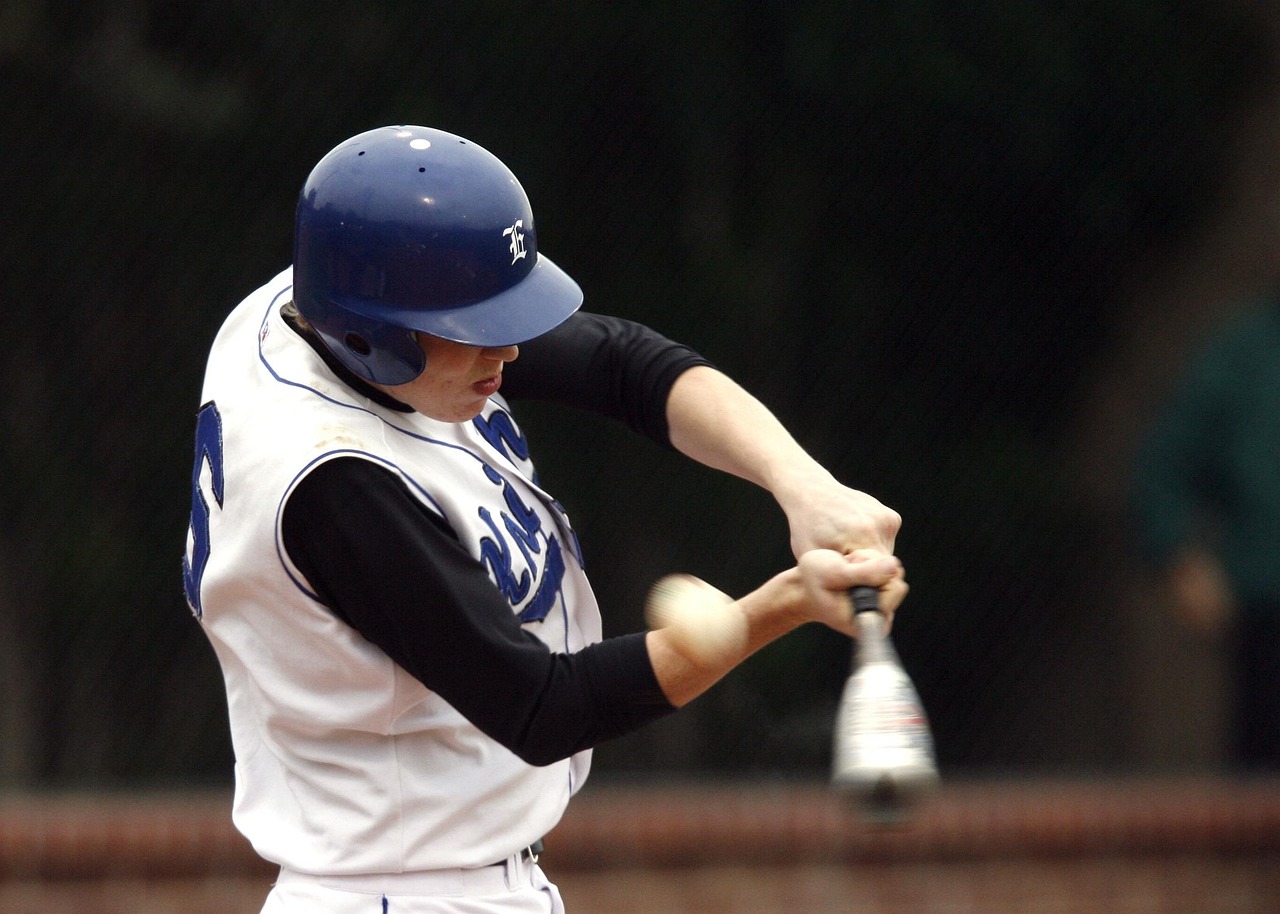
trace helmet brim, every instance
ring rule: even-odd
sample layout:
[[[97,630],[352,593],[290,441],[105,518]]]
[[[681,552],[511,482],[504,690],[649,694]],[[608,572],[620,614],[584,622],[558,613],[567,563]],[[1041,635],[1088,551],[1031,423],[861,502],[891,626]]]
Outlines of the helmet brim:
[[[518,344],[542,335],[559,325],[580,308],[583,301],[583,291],[572,278],[548,258],[539,252],[533,268],[518,284],[490,297],[449,308],[415,308],[369,301],[360,302],[360,313],[368,318],[470,346],[494,347]]]

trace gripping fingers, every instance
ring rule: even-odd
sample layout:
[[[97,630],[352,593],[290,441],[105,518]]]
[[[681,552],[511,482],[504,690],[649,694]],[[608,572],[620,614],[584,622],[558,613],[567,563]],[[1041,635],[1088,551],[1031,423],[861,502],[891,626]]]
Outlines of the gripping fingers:
[[[882,589],[895,580],[902,580],[903,570],[900,560],[896,557],[868,550],[859,550],[846,554],[824,549],[809,551],[800,557],[799,565],[803,578],[816,587],[828,590],[846,590],[857,585],[867,585]]]
[[[908,589],[901,563],[896,557],[868,550],[858,550],[848,555],[829,550],[813,550],[801,556],[798,565],[813,617],[842,631],[851,632],[852,609],[846,592],[855,585],[868,585],[880,590],[880,610],[891,620],[894,612],[905,597]]]

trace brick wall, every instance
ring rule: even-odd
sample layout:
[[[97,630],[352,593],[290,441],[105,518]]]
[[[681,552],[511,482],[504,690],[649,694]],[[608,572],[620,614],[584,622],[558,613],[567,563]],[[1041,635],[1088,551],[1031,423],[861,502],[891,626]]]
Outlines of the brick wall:
[[[1190,780],[1112,780],[1096,782],[1026,782],[952,783],[899,824],[872,824],[817,785],[730,784],[588,788],[548,839],[543,865],[560,887],[572,914],[774,914],[778,912],[896,914],[1042,912],[1058,914],[1280,914],[1280,780],[1233,782]],[[0,796],[0,914],[40,911],[78,914],[257,914],[273,874],[229,825],[228,798],[222,794],[162,795]]]

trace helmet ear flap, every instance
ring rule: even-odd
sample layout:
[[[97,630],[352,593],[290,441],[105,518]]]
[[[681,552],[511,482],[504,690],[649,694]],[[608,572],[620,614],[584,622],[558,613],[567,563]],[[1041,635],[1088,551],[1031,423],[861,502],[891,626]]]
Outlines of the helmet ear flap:
[[[425,354],[418,344],[415,331],[389,324],[377,322],[344,310],[343,327],[335,333],[329,326],[315,328],[329,349],[338,357],[340,361],[365,381],[387,386],[396,386],[410,382],[419,376],[425,367]]]
[[[366,339],[362,336],[355,332],[348,332],[344,338],[345,348],[358,358],[366,358],[372,353],[372,348]]]

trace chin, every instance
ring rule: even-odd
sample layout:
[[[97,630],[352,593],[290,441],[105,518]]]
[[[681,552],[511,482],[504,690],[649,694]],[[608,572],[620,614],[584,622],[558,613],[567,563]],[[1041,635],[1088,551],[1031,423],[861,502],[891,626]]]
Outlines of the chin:
[[[468,422],[476,418],[483,411],[484,401],[471,408],[461,408],[451,412],[447,415],[433,417],[445,422],[456,423],[454,424]]]

